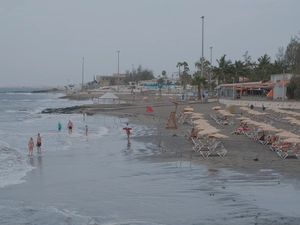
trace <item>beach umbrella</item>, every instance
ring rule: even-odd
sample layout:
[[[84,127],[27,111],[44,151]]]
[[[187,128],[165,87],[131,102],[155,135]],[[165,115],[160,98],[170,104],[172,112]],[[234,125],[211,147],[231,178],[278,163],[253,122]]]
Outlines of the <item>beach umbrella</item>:
[[[194,110],[194,108],[184,108],[184,111],[188,111],[193,112]]]
[[[229,138],[229,136],[218,133],[216,133],[208,137],[213,138],[221,138],[219,139],[225,138]],[[299,138],[299,140],[300,140],[300,139]]]
[[[191,118],[193,119],[200,118],[200,119],[204,117],[201,115],[196,115],[192,114]]]
[[[205,115],[197,112],[194,112],[193,115],[196,115],[203,116]]]
[[[211,125],[207,123],[204,123],[200,124],[195,124],[195,127],[199,129],[202,129],[215,128],[211,126]]]
[[[223,108],[222,107],[218,106],[216,106],[211,109],[215,110],[219,110]]]
[[[298,138],[288,138],[283,140],[286,142],[295,143],[300,143],[300,139]]]
[[[282,138],[299,138],[299,136],[293,133],[285,131],[283,131],[281,132],[276,134],[276,136],[278,136]]]
[[[274,132],[278,132],[278,129],[275,127],[265,124],[262,124],[257,126],[266,131]]]
[[[249,119],[246,117],[239,117],[235,119],[240,120],[242,121],[243,120]]]
[[[199,125],[195,126],[196,130],[206,130],[207,128],[208,127],[204,127],[202,126]]]
[[[240,107],[240,109],[241,109],[248,112],[248,111],[252,111],[253,110],[247,107]]]
[[[195,125],[196,124],[208,123],[208,120],[200,118],[198,119],[193,121]]]
[[[281,118],[284,120],[295,120],[295,118],[291,117],[288,116],[288,117]]]
[[[212,134],[219,132],[221,130],[219,130],[215,128],[214,129],[210,128],[212,129],[206,129],[202,131],[198,132],[198,136]]]

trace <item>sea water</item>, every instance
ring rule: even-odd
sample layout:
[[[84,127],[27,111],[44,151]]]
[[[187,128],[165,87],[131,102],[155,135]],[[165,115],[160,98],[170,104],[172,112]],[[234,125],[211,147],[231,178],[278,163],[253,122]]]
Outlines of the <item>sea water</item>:
[[[52,107],[57,108],[78,105],[78,102],[70,101],[66,99],[59,99],[63,94],[34,94],[30,92],[36,89],[0,88],[0,147],[1,151],[0,158],[0,187],[17,183],[24,182],[20,180],[27,172],[34,168],[27,163],[28,159],[28,142],[30,137],[33,137],[35,141],[38,133],[40,133],[46,138],[43,141],[43,152],[67,149],[69,144],[68,140],[62,140],[63,138],[57,137],[57,123],[59,122],[64,123],[65,130],[69,119],[74,119],[79,118],[79,116],[73,115],[56,115],[40,114],[43,109]],[[81,123],[77,125],[73,136],[79,136],[80,125],[83,126],[82,121],[80,121]],[[99,130],[100,134],[106,130]],[[88,103],[83,101],[80,104]],[[63,136],[66,132],[62,132]]]
[[[61,99],[59,94],[36,93],[9,91],[0,94],[0,225],[31,224],[104,225],[179,224],[297,224],[300,216],[297,207],[299,200],[299,187],[286,183],[277,184],[281,176],[271,171],[263,171],[259,180],[251,179],[251,175],[239,174],[221,169],[216,173],[210,172],[204,167],[188,162],[177,161],[161,163],[139,159],[152,153],[151,149],[158,148],[158,142],[144,143],[138,141],[139,137],[160,133],[157,126],[133,125],[131,144],[128,144],[123,128],[127,119],[110,116],[96,115],[83,118],[82,114],[42,114],[41,111],[46,108],[57,108],[92,103],[88,101],[76,101]],[[42,135],[42,153],[38,154],[35,147],[33,156],[29,158],[27,144],[31,136],[36,142],[37,132]],[[72,135],[68,133],[67,124],[70,119],[75,126]],[[59,121],[62,125],[62,131],[58,133],[57,126]],[[89,127],[88,137],[85,136],[85,124]]]

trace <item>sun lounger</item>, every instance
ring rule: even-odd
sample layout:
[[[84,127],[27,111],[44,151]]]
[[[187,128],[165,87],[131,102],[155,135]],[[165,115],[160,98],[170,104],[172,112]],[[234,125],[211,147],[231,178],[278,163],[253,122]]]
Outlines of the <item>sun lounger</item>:
[[[224,147],[220,141],[216,142],[212,145],[206,148],[207,149],[202,149],[199,151],[200,153],[203,157],[207,157],[211,155],[217,155],[221,157],[224,157],[226,155],[227,151]]]

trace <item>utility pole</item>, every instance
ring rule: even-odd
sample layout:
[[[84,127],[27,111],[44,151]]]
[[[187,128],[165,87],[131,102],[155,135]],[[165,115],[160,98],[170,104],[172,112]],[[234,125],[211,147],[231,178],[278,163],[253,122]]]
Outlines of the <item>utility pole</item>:
[[[81,90],[83,93],[84,87],[84,57],[82,57],[82,86]]]
[[[214,47],[210,47],[210,75],[209,79],[210,77],[209,81],[210,85],[209,88],[210,86],[210,91],[212,91],[211,88],[212,84],[211,83],[212,67],[212,48]]]
[[[202,21],[202,51],[201,66],[201,77],[204,77],[203,65],[204,63],[204,16],[201,17]]]
[[[119,69],[119,55],[120,51],[116,51],[118,52],[118,76],[117,87],[118,93],[119,91],[119,76],[120,78]]]

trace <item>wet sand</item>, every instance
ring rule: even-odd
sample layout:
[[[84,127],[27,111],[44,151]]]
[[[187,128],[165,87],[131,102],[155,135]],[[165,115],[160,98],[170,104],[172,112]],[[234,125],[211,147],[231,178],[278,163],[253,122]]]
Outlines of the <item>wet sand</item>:
[[[98,141],[83,142],[70,151],[46,154],[41,158],[36,158],[30,163],[39,168],[28,173],[25,183],[1,189],[5,200],[14,200],[17,209],[26,204],[22,213],[31,219],[37,215],[43,219],[45,214],[53,219],[62,214],[65,224],[211,224],[273,224],[298,224],[300,213],[298,208],[300,184],[299,159],[294,158],[282,159],[265,145],[241,135],[231,135],[237,124],[221,127],[209,116],[214,106],[225,106],[217,102],[192,102],[178,101],[177,115],[188,105],[194,106],[195,112],[203,113],[211,125],[221,130],[220,133],[231,137],[221,140],[228,151],[225,157],[213,156],[204,158],[192,150],[193,144],[188,138],[188,131],[193,127],[188,124],[178,124],[178,129],[166,129],[167,119],[176,106],[170,100],[162,102],[139,102],[135,104],[128,104],[121,107],[111,105],[104,108],[103,105],[83,106],[87,113],[119,117],[124,121],[128,120],[133,129],[131,138],[132,146],[126,147],[126,135],[118,137],[109,136],[99,145]],[[274,122],[273,126],[289,129],[291,125]],[[146,112],[147,106],[152,106],[154,113]],[[17,219],[19,211],[13,213]],[[236,107],[237,116],[241,111]],[[75,222],[80,217],[80,222]],[[69,212],[70,207],[73,211]]]
[[[300,161],[296,157],[292,158],[282,159],[274,152],[269,149],[269,146],[263,145],[257,141],[249,138],[244,135],[232,135],[231,132],[235,130],[239,122],[236,119],[234,125],[219,126],[209,115],[216,113],[211,109],[215,106],[220,106],[225,108],[225,106],[216,101],[212,102],[193,101],[189,102],[181,101],[176,101],[179,103],[176,114],[180,114],[186,106],[193,106],[195,112],[204,113],[204,118],[208,120],[211,125],[221,130],[220,133],[230,137],[227,139],[220,139],[228,152],[225,157],[213,156],[204,158],[192,150],[193,144],[188,138],[188,128],[189,130],[193,127],[188,124],[178,124],[178,129],[166,129],[167,121],[171,112],[175,110],[175,105],[171,102],[167,100],[161,104],[153,102],[141,103],[135,106],[121,108],[106,111],[93,109],[93,113],[103,113],[109,115],[114,115],[120,117],[128,118],[133,127],[136,124],[148,126],[154,126],[158,128],[158,132],[147,136],[132,138],[136,141],[140,141],[146,143],[151,143],[152,154],[139,155],[139,160],[154,160],[154,162],[188,162],[192,164],[198,164],[204,167],[208,174],[206,182],[211,179],[215,182],[220,181],[222,188],[227,188],[232,190],[232,196],[227,196],[228,200],[233,201],[238,195],[253,196],[254,205],[264,208],[265,206],[269,213],[262,215],[259,211],[255,216],[251,210],[242,212],[237,209],[236,214],[236,218],[231,218],[230,224],[235,224],[234,219],[241,217],[250,218],[257,218],[250,223],[247,219],[239,221],[245,224],[296,224],[300,214],[299,210],[289,210],[290,214],[281,210],[285,208],[296,207],[297,204],[292,203],[300,188]],[[294,126],[284,123],[273,121],[273,126],[289,130]],[[239,107],[235,107],[235,112],[237,118],[242,111]],[[145,112],[148,105],[154,109],[153,113]],[[223,170],[233,172],[229,177],[224,176]],[[236,207],[240,207],[250,203],[237,203]],[[296,192],[285,189],[291,185]],[[246,193],[241,193],[241,184]],[[220,224],[218,216],[214,221]],[[264,119],[269,122],[270,120],[266,115]],[[223,200],[220,200],[220,205],[224,204]],[[261,196],[264,202],[259,202]],[[261,111],[260,107],[254,110]],[[211,194],[215,193],[216,189]]]
[[[216,113],[211,109],[215,106],[220,106],[225,108],[225,106],[217,102],[190,102],[178,101],[177,115],[184,110],[183,109],[189,105],[194,106],[194,111],[204,114],[204,118],[208,120],[211,125],[221,130],[220,133],[228,136],[230,138],[221,140],[228,152],[225,157],[212,157],[204,158],[192,150],[193,145],[192,141],[188,141],[188,130],[191,130],[192,126],[188,124],[178,124],[178,129],[166,129],[167,121],[171,112],[175,110],[175,106],[172,102],[158,103],[151,102],[129,107],[117,108],[110,110],[99,110],[93,109],[93,113],[98,113],[128,118],[130,122],[134,124],[153,125],[158,127],[159,133],[146,137],[140,138],[136,141],[151,142],[154,144],[153,155],[149,157],[159,161],[181,160],[186,161],[190,161],[204,165],[212,169],[219,169],[224,168],[236,171],[248,173],[259,173],[259,171],[268,169],[273,170],[279,173],[284,174],[284,178],[293,178],[300,179],[300,173],[298,173],[300,166],[300,161],[296,158],[292,158],[282,159],[274,152],[270,150],[268,146],[263,145],[258,142],[243,135],[234,135],[230,134],[237,126],[240,121],[236,120],[234,125],[219,126],[209,115]],[[273,126],[279,128],[290,129],[294,126],[284,123],[273,121]],[[239,107],[235,107],[235,112],[237,118],[242,111]],[[154,112],[149,114],[146,110],[148,105],[152,106]],[[265,116],[264,118],[269,121],[270,119]],[[259,107],[256,111],[262,111]]]

